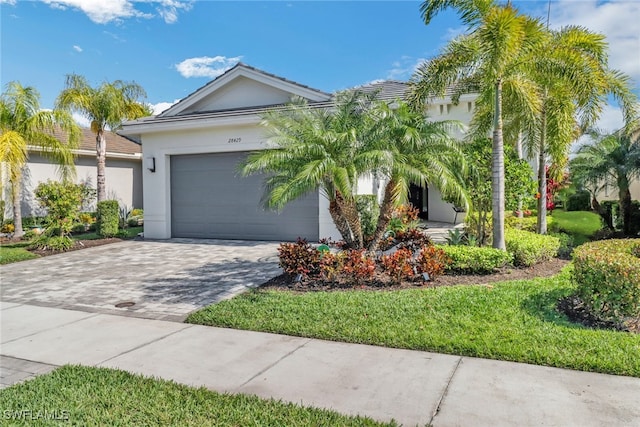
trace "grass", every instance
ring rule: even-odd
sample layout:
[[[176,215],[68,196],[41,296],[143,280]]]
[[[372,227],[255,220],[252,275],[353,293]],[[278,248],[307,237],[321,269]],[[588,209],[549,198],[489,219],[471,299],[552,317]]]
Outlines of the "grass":
[[[306,407],[273,400],[265,400],[253,396],[221,394],[202,388],[193,388],[168,381],[148,378],[113,369],[73,366],[65,366],[50,373],[0,391],[4,419],[21,411],[29,411],[33,414],[41,413],[68,419],[70,425],[154,426],[158,425],[193,426],[268,426],[273,425],[290,426],[329,425],[352,426],[372,426],[395,425],[376,422],[368,418],[345,416],[332,411]],[[51,425],[52,421],[28,419],[11,419],[11,425],[26,426]]]
[[[590,240],[590,237],[602,228],[601,220],[599,215],[592,212],[580,211],[573,211],[555,210],[551,213],[554,220],[554,224],[562,231],[573,236],[575,244],[578,245],[586,242]]]
[[[489,286],[461,286],[382,292],[349,291],[296,293],[292,292],[257,290],[203,309],[189,316],[187,322],[192,323],[285,334],[331,340],[454,354],[640,377],[640,336],[623,332],[589,329],[573,323],[555,310],[556,300],[573,292],[569,269],[552,278],[497,283]]]
[[[24,241],[22,242],[4,244],[0,245],[0,265],[12,263],[32,259],[40,257],[26,249],[31,243],[30,241]],[[117,237],[128,239],[136,237],[139,233],[143,231],[143,226],[138,227],[131,227],[121,231],[122,235]],[[74,240],[94,240],[103,238],[103,237],[94,232],[71,236]]]

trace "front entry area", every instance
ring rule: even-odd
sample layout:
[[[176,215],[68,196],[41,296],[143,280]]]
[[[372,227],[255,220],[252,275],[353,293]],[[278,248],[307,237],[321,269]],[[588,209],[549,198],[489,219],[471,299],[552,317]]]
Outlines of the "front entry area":
[[[413,206],[419,210],[419,218],[425,220],[429,220],[429,205],[428,188],[415,185],[411,184],[409,191],[409,201]]]
[[[171,217],[172,237],[276,241],[295,241],[299,236],[317,242],[319,231],[319,194],[314,193],[288,204],[281,212],[265,211],[261,204],[264,176],[256,175],[242,178],[238,171],[238,165],[246,158],[247,152],[172,155],[170,160],[171,206]]]

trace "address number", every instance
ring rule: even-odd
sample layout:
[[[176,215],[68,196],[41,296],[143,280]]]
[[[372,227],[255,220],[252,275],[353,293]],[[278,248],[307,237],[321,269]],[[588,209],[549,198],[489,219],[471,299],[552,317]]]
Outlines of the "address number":
[[[241,142],[241,138],[239,137],[235,137],[237,138],[230,138],[228,139],[228,143],[239,143]]]

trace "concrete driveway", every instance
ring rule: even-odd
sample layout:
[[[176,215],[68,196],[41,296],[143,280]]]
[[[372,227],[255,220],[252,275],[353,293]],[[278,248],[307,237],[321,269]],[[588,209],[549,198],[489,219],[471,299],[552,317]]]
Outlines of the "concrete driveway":
[[[0,275],[2,282],[0,297],[1,301],[71,309],[97,313],[107,313],[162,320],[182,321],[191,312],[205,306],[231,297],[250,288],[255,287],[281,272],[277,264],[277,242],[261,242],[185,239],[172,239],[165,241],[127,241],[1,266]],[[115,305],[124,302],[136,303],[130,307],[116,309]]]

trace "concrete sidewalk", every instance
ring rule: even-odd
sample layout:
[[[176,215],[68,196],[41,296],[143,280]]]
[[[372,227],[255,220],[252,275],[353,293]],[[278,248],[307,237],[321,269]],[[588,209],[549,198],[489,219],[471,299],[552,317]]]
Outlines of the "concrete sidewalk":
[[[1,363],[3,383],[7,384],[69,363],[117,368],[223,392],[254,394],[318,407],[329,408],[345,414],[360,414],[384,421],[394,419],[406,426],[431,424],[435,426],[640,426],[640,379],[574,371],[523,364],[362,345],[348,344],[262,333],[216,328],[162,321],[59,309],[3,302],[1,306]]]

